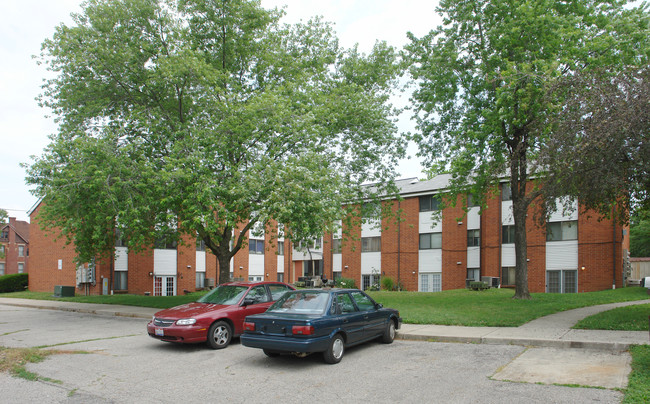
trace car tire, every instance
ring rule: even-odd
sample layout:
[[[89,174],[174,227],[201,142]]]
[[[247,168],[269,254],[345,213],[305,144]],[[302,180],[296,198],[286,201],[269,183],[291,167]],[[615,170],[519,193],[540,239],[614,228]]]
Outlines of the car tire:
[[[395,325],[394,321],[390,320],[389,320],[384,332],[381,338],[381,341],[386,344],[389,344],[393,342],[396,334]]]
[[[269,357],[273,358],[281,356],[280,355],[280,353],[275,351],[271,351],[266,349],[263,349],[264,354]]]
[[[326,363],[331,364],[335,364],[340,362],[343,356],[345,349],[345,343],[343,338],[341,334],[336,334],[331,340],[327,350],[323,354],[324,359]]]
[[[207,336],[207,345],[213,349],[222,349],[228,346],[231,341],[232,337],[232,328],[227,322],[223,321],[218,321],[213,323],[209,329]]]

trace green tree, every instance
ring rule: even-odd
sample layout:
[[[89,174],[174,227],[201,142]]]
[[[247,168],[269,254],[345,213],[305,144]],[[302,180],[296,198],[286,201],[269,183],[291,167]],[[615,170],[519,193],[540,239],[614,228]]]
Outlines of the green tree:
[[[411,42],[405,49],[412,62],[411,73],[418,84],[412,99],[419,132],[413,136],[432,173],[449,172],[453,174],[449,189],[451,196],[471,192],[481,204],[500,179],[506,177],[511,190],[515,225],[516,287],[515,298],[528,299],[526,217],[532,204],[541,194],[541,187],[528,185],[530,181],[543,175],[538,159],[540,145],[548,134],[548,127],[543,124],[546,117],[561,108],[562,100],[548,101],[547,90],[557,80],[578,71],[604,66],[614,69],[618,66],[645,62],[647,55],[647,29],[647,13],[641,9],[627,10],[623,8],[625,1],[587,0],[561,1],[551,0],[441,0],[438,9],[444,24],[420,39],[409,33]]]
[[[646,209],[650,208],[650,101],[650,70],[647,65],[640,68],[630,68],[616,72],[601,70],[581,72],[561,80],[548,93],[553,100],[559,96],[565,100],[561,110],[549,117],[552,130],[541,148],[540,158],[548,173],[544,182],[544,192],[547,197],[566,195],[580,199],[582,209],[595,211],[605,217],[613,217],[624,224],[630,217],[629,212],[640,209],[644,204]]]
[[[8,213],[6,210],[2,209],[0,209],[0,224],[5,223],[8,217]]]
[[[633,257],[650,257],[650,210],[641,210],[639,209],[633,213],[630,222],[630,255]]]
[[[404,146],[394,123],[395,110],[387,100],[401,71],[395,50],[384,43],[377,43],[369,55],[340,47],[330,25],[317,19],[294,25],[281,25],[282,11],[264,9],[257,0],[88,0],[72,26],[60,25],[52,38],[43,43],[41,59],[57,76],[45,84],[41,103],[54,111],[60,126],[47,149],[29,165],[27,181],[35,186],[35,194],[44,200],[38,217],[45,226],[59,229],[68,242],[74,242],[79,261],[112,252],[116,226],[132,250],[146,248],[162,238],[179,239],[183,234],[199,237],[218,258],[220,282],[229,278],[230,259],[247,243],[246,233],[255,226],[275,233],[274,223],[286,224],[283,235],[291,239],[306,239],[325,232],[344,215],[344,203],[374,196],[364,194],[363,183],[388,184]]]

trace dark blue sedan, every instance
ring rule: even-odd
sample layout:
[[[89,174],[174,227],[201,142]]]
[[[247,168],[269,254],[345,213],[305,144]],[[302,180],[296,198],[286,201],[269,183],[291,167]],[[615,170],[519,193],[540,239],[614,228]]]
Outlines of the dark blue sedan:
[[[314,290],[299,290],[288,292],[274,303],[265,313],[247,316],[244,325],[244,333],[241,337],[241,343],[245,346],[263,349],[266,355],[272,357],[285,353],[301,355],[317,352],[322,352],[326,362],[333,364],[341,361],[345,348],[378,338],[385,343],[393,343],[396,330],[400,328],[402,320],[397,310],[383,307],[359,289],[316,289]]]

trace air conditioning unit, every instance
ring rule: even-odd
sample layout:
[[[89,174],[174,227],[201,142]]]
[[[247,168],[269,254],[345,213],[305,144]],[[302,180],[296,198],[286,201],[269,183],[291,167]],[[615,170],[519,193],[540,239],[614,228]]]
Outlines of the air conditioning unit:
[[[481,277],[481,281],[487,283],[490,287],[494,288],[498,288],[500,284],[500,277],[483,276]]]

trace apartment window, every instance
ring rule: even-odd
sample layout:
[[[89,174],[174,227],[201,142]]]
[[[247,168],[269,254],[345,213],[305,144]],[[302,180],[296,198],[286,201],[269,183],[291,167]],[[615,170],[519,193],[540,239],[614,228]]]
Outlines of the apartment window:
[[[0,238],[3,239],[8,239],[9,233],[9,232],[8,228],[4,228],[6,229],[3,229],[0,235]]]
[[[24,271],[24,263],[18,263],[18,273],[23,273]]]
[[[480,281],[480,269],[478,268],[468,268],[467,271],[467,279],[474,281]]]
[[[196,244],[196,251],[206,251],[206,248],[205,241],[204,241],[201,239],[197,239]]]
[[[205,287],[205,281],[206,277],[205,276],[205,272],[196,272],[196,283],[195,285],[196,289],[201,289]]]
[[[502,226],[502,244],[511,244],[515,243],[515,226],[513,225],[504,225],[506,226]]]
[[[381,206],[379,203],[373,202],[368,202],[363,204],[362,211],[362,217],[365,218],[379,218],[381,215]]]
[[[24,257],[25,247],[26,246],[20,245],[18,247],[18,256],[20,257]]]
[[[547,293],[577,293],[577,270],[554,270],[552,271],[547,271]]]
[[[379,290],[380,288],[380,275],[378,274],[369,274],[367,275],[362,275],[362,290]]]
[[[284,255],[284,245],[285,247],[284,241],[278,241],[277,244],[277,254],[280,255]]]
[[[440,210],[440,197],[437,195],[429,195],[427,196],[421,196],[419,199],[419,206],[420,212],[435,211]]]
[[[340,254],[342,251],[342,240],[340,239],[333,239],[332,244],[332,252],[336,254]]]
[[[419,235],[419,250],[434,249],[442,249],[442,233],[438,232],[439,233],[424,233]]]
[[[515,267],[503,267],[502,270],[502,275],[501,284],[504,285],[515,285]]]
[[[0,263],[0,276],[5,274],[5,263]]]
[[[177,242],[164,239],[160,239],[156,241],[155,246],[156,249],[176,249],[177,247]]]
[[[362,252],[380,252],[381,250],[381,237],[364,237],[366,238],[362,238]]]
[[[503,185],[502,183],[502,190],[501,197],[502,201],[508,201],[512,200],[512,193],[510,185],[504,183]]]
[[[439,292],[442,290],[441,285],[441,273],[420,273],[420,285],[419,290],[422,292]]]
[[[116,228],[115,233],[115,247],[126,247],[126,243],[124,239],[124,236],[120,230]]]
[[[5,247],[4,245],[0,245],[0,257],[3,256],[4,256],[5,251]]]
[[[256,282],[263,281],[263,276],[249,276],[248,278],[249,282]]]
[[[547,233],[546,237],[547,241],[556,241],[577,240],[578,236],[577,221],[565,221],[561,222],[557,222],[547,223]]]
[[[264,254],[264,240],[249,239],[249,253],[252,254]]]
[[[467,235],[467,246],[470,247],[476,247],[480,246],[480,229],[476,229],[472,230],[468,230]]]
[[[470,194],[467,195],[467,208],[479,206],[477,205],[476,199],[474,195],[470,193]]]
[[[284,273],[277,273],[277,281],[280,282],[284,282]]]
[[[116,290],[127,290],[128,288],[127,280],[128,278],[128,272],[126,271],[115,271],[114,274],[114,282],[113,289]]]

